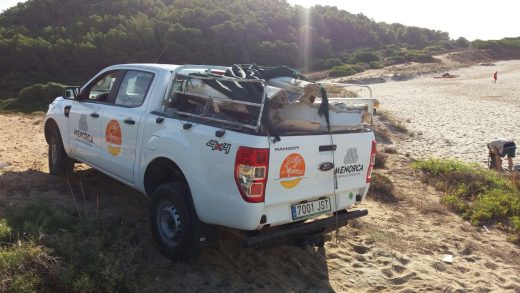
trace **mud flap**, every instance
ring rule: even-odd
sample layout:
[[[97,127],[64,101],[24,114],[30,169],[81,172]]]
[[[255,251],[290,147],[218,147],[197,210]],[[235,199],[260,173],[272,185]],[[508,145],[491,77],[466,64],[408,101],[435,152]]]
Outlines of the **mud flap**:
[[[192,229],[192,244],[194,248],[192,257],[193,256],[197,255],[200,248],[212,245],[216,243],[219,238],[220,232],[220,228],[219,226],[207,224],[202,222],[197,215],[193,200],[190,200],[190,210]]]

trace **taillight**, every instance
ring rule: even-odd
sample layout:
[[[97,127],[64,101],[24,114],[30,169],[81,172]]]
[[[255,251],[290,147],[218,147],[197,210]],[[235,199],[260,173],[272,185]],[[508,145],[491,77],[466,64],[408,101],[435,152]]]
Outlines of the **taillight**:
[[[267,180],[269,156],[269,149],[265,149],[244,147],[239,147],[236,155],[235,166],[235,179],[238,188],[242,196],[245,201],[255,203],[264,202],[265,196],[265,189]]]
[[[374,140],[373,139],[372,144],[369,167],[368,168],[366,178],[366,183],[370,183],[371,181],[372,170],[374,165],[375,165],[376,151],[376,141]]]

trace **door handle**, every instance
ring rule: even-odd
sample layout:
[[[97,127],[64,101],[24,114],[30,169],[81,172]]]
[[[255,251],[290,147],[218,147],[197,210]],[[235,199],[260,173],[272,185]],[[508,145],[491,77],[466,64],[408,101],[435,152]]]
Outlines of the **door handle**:
[[[97,118],[99,117],[99,114],[95,112],[93,113],[92,114],[91,112],[90,117]]]
[[[337,145],[333,144],[335,145],[325,145],[319,146],[319,152],[330,151],[335,151],[337,149]]]
[[[125,124],[134,125],[135,123],[135,121],[129,118],[125,119],[124,122]]]
[[[71,106],[69,105],[70,106],[65,106],[64,109],[64,116],[68,118],[70,113]]]

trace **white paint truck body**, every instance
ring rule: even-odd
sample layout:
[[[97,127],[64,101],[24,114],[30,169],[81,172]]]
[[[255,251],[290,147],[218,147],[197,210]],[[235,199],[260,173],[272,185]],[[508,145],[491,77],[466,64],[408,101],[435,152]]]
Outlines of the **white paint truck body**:
[[[113,65],[101,71],[75,93],[69,92],[58,98],[49,106],[45,125],[46,137],[49,143],[49,162],[52,174],[59,164],[60,139],[67,159],[84,163],[152,197],[160,186],[175,181],[182,182],[185,209],[192,215],[190,229],[205,225],[215,225],[250,231],[260,231],[245,245],[255,245],[263,241],[288,236],[322,233],[332,226],[324,224],[314,231],[301,228],[305,233],[293,232],[290,227],[314,222],[306,219],[349,209],[367,195],[375,153],[374,133],[365,126],[337,131],[273,133],[262,127],[254,129],[223,123],[218,119],[223,112],[222,107],[212,115],[212,120],[173,111],[177,109],[172,98],[180,76],[189,76],[193,73],[220,72],[229,68],[213,66],[184,66],[149,64]],[[178,259],[180,252],[172,248],[183,240],[168,243],[168,238],[179,233],[182,215],[176,213],[174,200],[167,200],[174,208],[164,205],[154,211],[158,229],[164,228],[163,238],[157,237],[159,242],[167,242],[163,250],[171,259]],[[200,228],[195,237],[193,231],[183,232],[197,241],[203,242],[207,240]],[[274,227],[281,227],[282,232],[287,225],[287,234],[272,236]],[[342,225],[355,216],[340,218]],[[60,137],[52,138],[52,133],[59,133]]]

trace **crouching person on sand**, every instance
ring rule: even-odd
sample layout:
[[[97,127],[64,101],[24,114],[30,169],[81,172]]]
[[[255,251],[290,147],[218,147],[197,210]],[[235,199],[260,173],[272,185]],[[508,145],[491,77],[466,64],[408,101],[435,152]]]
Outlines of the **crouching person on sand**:
[[[512,158],[515,158],[516,146],[515,142],[511,139],[497,139],[489,142],[487,146],[489,150],[490,156],[494,156],[497,171],[502,171],[502,158],[505,158],[507,155],[508,162],[508,166],[509,172],[512,172],[513,167],[513,163]]]

